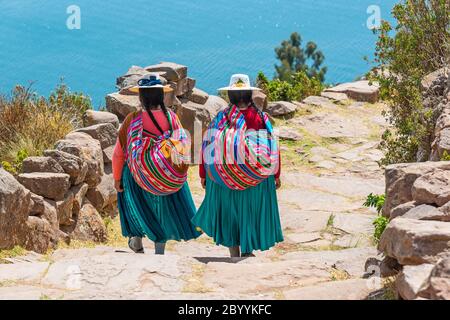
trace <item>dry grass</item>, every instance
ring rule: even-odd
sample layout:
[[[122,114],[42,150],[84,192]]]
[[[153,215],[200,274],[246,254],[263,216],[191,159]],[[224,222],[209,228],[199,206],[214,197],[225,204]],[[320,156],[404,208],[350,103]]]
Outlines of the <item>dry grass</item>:
[[[349,280],[351,277],[349,273],[347,271],[338,269],[333,267],[329,270],[331,276],[331,280],[334,281],[340,281]]]
[[[4,259],[11,258],[13,258],[26,255],[29,252],[20,246],[17,246],[12,249],[8,250],[0,250],[0,265]]]
[[[98,243],[93,241],[89,241],[71,240],[70,244],[67,244],[62,241],[59,242],[57,249],[70,249],[93,248],[99,246],[118,247],[116,248],[127,247],[128,245],[128,239],[122,236],[120,221],[119,217],[114,218],[106,217],[104,221],[107,231],[107,242],[103,243]],[[52,255],[50,253],[46,255]]]
[[[186,282],[182,290],[183,293],[207,293],[212,292],[212,290],[206,287],[204,284],[202,279],[206,269],[206,266],[202,264],[196,264],[192,265],[192,274],[188,276],[183,277],[183,280]]]
[[[55,142],[63,137],[72,130],[82,126],[82,117],[86,110],[91,108],[90,99],[76,93],[71,93],[65,85],[61,84],[56,89],[48,98],[41,97],[32,92],[30,88],[18,86],[13,90],[10,96],[0,96],[0,161],[5,169],[15,174],[20,172],[21,162],[28,156],[40,156],[45,149],[52,148]]]

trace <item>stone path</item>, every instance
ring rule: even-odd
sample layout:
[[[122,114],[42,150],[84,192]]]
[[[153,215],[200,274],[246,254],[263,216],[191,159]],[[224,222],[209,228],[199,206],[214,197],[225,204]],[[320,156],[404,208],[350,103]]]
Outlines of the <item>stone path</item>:
[[[294,118],[276,122],[286,130],[294,130],[303,137],[300,141],[283,141],[283,186],[279,193],[279,197],[285,241],[268,252],[256,252],[256,258],[230,260],[226,248],[216,246],[205,236],[188,243],[169,243],[165,257],[152,255],[152,243],[146,242],[146,254],[134,255],[127,248],[102,247],[79,249],[61,249],[48,256],[34,254],[10,260],[10,264],[0,264],[0,299],[27,299],[364,299],[382,286],[378,281],[363,279],[365,259],[378,254],[372,242],[374,211],[363,208],[362,204],[369,193],[384,193],[384,177],[376,162],[382,155],[377,148],[379,135],[386,124],[379,114],[383,106],[349,102],[335,103],[323,97],[319,99],[309,99],[310,105],[304,104]],[[201,202],[203,194],[196,179],[191,184],[196,204]]]

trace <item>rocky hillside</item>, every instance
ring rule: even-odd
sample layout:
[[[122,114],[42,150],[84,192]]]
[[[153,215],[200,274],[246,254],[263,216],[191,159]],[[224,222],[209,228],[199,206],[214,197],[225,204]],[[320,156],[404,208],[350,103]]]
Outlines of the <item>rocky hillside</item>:
[[[415,163],[391,165],[386,168],[386,202],[382,214],[391,220],[383,234],[378,248],[387,257],[379,263],[383,276],[397,275],[396,290],[399,297],[405,299],[450,299],[450,161],[439,161],[450,153],[450,79],[448,70],[441,69],[424,78],[422,83],[425,108],[438,109],[440,113],[435,130],[435,138],[431,147],[432,153],[431,158],[434,162]]]
[[[444,259],[449,246],[447,178],[450,165],[446,162],[394,165],[383,171],[376,163],[384,156],[378,148],[381,134],[388,125],[380,113],[386,106],[378,101],[378,87],[362,81],[340,85],[299,102],[268,102],[264,95],[255,96],[256,104],[271,115],[281,139],[283,163],[282,188],[278,193],[285,241],[269,251],[256,253],[256,259],[229,259],[226,248],[215,246],[206,235],[188,243],[168,243],[166,256],[153,256],[153,243],[145,242],[146,255],[135,255],[126,247],[98,246],[93,248],[46,250],[55,247],[58,241],[88,240],[101,243],[110,235],[106,233],[105,218],[117,216],[110,164],[112,148],[119,123],[130,112],[139,109],[138,97],[127,90],[146,72],[159,72],[175,90],[173,94],[166,96],[166,104],[175,110],[186,128],[193,134],[196,128],[205,128],[211,119],[228,104],[221,98],[207,94],[194,86],[196,81],[188,76],[188,68],[171,62],[145,67],[131,67],[127,73],[117,79],[118,91],[107,96],[106,107],[109,112],[88,111],[85,118],[86,127],[70,134],[45,153],[44,157],[25,159],[23,173],[16,178],[0,169],[0,249],[9,249],[17,245],[42,254],[31,253],[20,257],[1,259],[6,264],[0,264],[0,297],[35,299],[215,299],[392,299],[396,295],[402,298],[445,298],[448,293],[448,260]],[[387,193],[384,215],[392,220],[382,237],[377,250],[373,236],[376,211],[362,206],[369,193],[382,194],[385,188]],[[200,204],[204,196],[195,168],[190,171],[190,185],[196,204]],[[435,138],[443,141],[445,126],[440,124]],[[199,137],[194,137],[194,151],[199,149]],[[445,144],[439,142],[434,149],[439,153]],[[436,81],[431,81],[430,87],[436,89]],[[400,273],[394,285],[392,277]]]

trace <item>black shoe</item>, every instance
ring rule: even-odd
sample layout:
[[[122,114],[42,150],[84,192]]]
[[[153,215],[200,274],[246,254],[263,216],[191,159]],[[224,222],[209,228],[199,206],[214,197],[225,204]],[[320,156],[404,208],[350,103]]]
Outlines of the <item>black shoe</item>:
[[[142,242],[142,238],[140,237],[131,237],[128,241],[128,245],[129,247],[133,252],[141,254],[144,253],[144,248]]]

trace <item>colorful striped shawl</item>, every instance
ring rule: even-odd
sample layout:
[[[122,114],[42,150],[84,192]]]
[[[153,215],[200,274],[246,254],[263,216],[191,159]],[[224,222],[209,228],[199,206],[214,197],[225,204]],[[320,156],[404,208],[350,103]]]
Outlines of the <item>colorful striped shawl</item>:
[[[169,124],[171,129],[160,136],[155,135],[143,136],[144,128],[143,130],[142,112],[137,113],[131,122],[127,130],[127,162],[133,177],[138,185],[146,191],[159,196],[169,195],[178,192],[187,180],[187,171],[189,167],[190,155],[190,140],[175,114],[169,110],[168,115]]]
[[[261,113],[265,124],[266,130],[262,130],[256,131],[247,129],[244,116],[239,110],[237,106],[232,106],[219,113],[210,125],[205,135],[202,148],[205,170],[211,180],[219,184],[234,190],[244,190],[257,185],[266,179],[271,175],[275,174],[279,165],[279,155],[278,144],[273,132],[273,128],[266,113]]]

